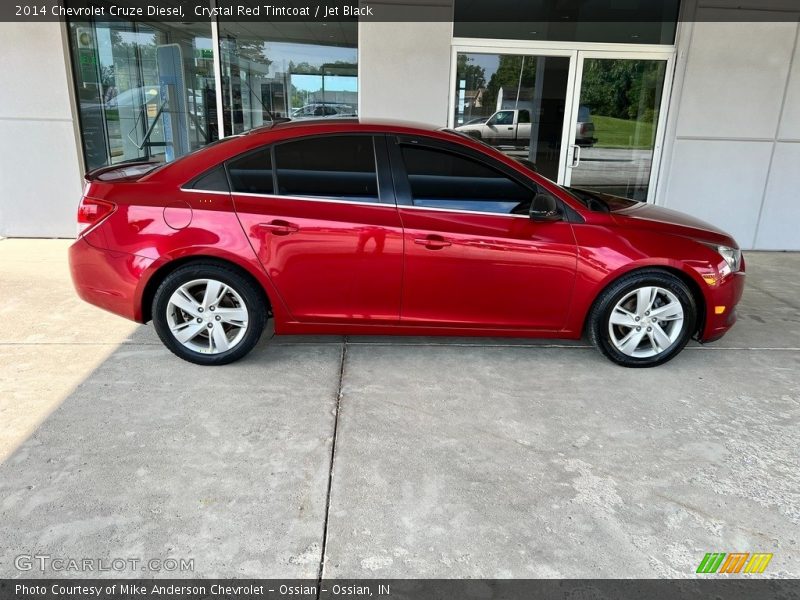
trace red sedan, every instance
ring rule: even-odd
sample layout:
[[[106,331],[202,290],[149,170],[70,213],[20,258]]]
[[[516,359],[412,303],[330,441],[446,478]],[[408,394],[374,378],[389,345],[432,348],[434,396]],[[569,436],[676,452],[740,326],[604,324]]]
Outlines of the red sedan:
[[[78,294],[88,302],[143,324],[151,320],[164,344],[179,357],[199,364],[216,365],[238,360],[253,348],[271,316],[277,334],[343,334],[462,335],[579,338],[584,334],[612,361],[630,367],[656,366],[676,356],[692,336],[704,343],[720,338],[732,325],[744,284],[744,262],[736,242],[724,232],[688,216],[661,208],[584,190],[559,187],[521,163],[473,139],[451,131],[343,121],[285,123],[228,138],[168,164],[122,164],[89,173],[78,215],[81,234],[70,250],[71,271]]]

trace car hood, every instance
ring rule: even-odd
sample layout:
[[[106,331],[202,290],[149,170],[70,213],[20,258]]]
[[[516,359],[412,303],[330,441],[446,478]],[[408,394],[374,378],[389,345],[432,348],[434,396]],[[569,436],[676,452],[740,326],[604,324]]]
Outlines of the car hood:
[[[632,204],[614,203],[610,206],[613,217],[619,224],[637,227],[663,231],[725,245],[739,247],[730,234],[702,220],[684,213],[645,203],[631,201]]]

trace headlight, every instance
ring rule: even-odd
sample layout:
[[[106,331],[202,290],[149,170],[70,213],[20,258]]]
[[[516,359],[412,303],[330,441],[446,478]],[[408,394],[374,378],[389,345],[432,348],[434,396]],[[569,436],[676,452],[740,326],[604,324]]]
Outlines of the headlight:
[[[722,257],[726,264],[721,270],[721,275],[725,276],[739,271],[741,266],[741,259],[742,255],[740,249],[719,245],[708,245],[713,249]]]

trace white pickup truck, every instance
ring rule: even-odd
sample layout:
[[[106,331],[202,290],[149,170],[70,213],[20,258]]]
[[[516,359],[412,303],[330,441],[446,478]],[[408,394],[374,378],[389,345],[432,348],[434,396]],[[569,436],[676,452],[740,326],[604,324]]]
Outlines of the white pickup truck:
[[[530,111],[526,109],[507,109],[496,112],[485,121],[473,121],[469,123],[455,128],[455,130],[466,134],[496,146],[503,145],[522,147],[529,146],[531,133],[531,120]],[[591,146],[597,141],[594,137],[594,126],[588,106],[581,106],[579,110],[575,144],[583,146]]]
[[[484,122],[473,123],[455,127],[456,131],[462,132],[493,145],[527,145],[530,139],[531,131],[531,124],[530,111],[526,109],[518,110],[501,110],[496,112]]]

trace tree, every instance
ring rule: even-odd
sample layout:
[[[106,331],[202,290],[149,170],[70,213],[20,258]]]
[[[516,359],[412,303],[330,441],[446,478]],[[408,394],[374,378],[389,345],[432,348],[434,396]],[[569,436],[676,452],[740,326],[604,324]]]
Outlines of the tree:
[[[519,90],[523,88],[533,88],[535,84],[536,70],[536,59],[530,56],[502,55],[500,59],[498,68],[489,81],[484,99],[484,104],[493,108],[496,104],[498,95],[501,88],[505,90],[504,97],[515,98]]]

